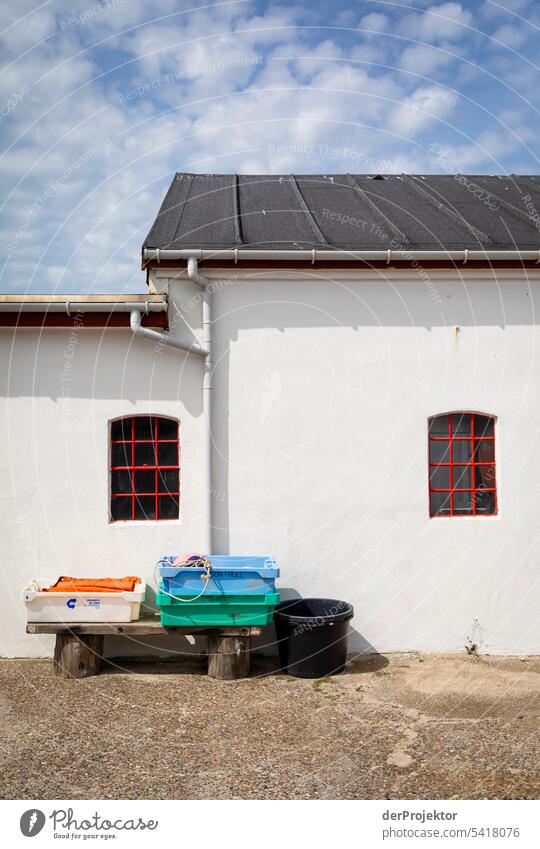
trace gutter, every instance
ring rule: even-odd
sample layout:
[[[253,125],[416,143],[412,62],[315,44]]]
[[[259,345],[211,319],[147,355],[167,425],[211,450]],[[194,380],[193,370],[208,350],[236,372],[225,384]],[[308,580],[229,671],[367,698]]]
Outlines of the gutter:
[[[88,313],[130,313],[130,326],[133,333],[149,338],[161,346],[168,346],[180,349],[206,358],[209,352],[202,346],[194,342],[185,342],[174,337],[169,334],[142,325],[142,317],[151,313],[167,312],[168,306],[166,301],[135,300],[131,301],[101,301],[93,300],[89,301],[65,300],[18,300],[0,301],[0,313],[62,313],[69,316]]]
[[[309,250],[229,249],[216,250],[196,249],[157,249],[144,248],[142,260],[162,262],[161,261],[190,259],[203,260],[233,260],[236,264],[240,260],[263,260],[286,261],[303,260],[313,264],[318,261],[385,261],[389,263],[395,261],[409,262],[413,260],[424,261],[441,260],[466,262],[476,260],[484,261],[491,260],[534,261],[540,264],[540,250],[473,250],[465,249],[453,251],[435,250],[360,250],[356,251],[316,249]]]
[[[147,315],[153,312],[166,312],[168,307],[166,302],[137,301],[108,302],[88,301],[52,301],[46,300],[40,301],[30,300],[11,301],[0,301],[0,312],[62,313],[69,315],[76,313],[97,313],[120,312],[130,312],[136,310]]]

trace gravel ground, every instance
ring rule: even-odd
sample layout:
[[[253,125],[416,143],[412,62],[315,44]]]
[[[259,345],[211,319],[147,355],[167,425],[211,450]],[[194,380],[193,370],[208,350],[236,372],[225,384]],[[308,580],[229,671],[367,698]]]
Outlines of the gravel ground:
[[[440,655],[395,654],[352,661],[344,675],[318,681],[298,680],[270,670],[270,661],[254,658],[252,679],[235,682],[218,682],[205,676],[194,660],[181,664],[131,662],[93,678],[76,681],[55,679],[48,660],[0,660],[0,695],[2,798],[54,799],[253,798],[313,799],[402,798],[539,798],[540,789],[540,658],[505,658]]]

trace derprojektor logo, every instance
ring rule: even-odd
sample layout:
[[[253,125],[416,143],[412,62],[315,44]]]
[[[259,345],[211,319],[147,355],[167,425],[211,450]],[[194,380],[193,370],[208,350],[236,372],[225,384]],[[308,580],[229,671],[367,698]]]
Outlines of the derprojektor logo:
[[[44,826],[46,819],[45,815],[40,809],[29,809],[23,813],[20,819],[20,828],[23,835],[27,837],[32,837],[40,833]]]

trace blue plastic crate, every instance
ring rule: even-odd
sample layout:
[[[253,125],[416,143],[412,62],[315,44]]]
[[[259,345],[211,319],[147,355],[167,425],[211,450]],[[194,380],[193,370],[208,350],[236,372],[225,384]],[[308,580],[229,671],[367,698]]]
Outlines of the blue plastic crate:
[[[274,560],[268,557],[260,556],[218,556],[214,555],[207,558],[212,566],[211,575],[206,592],[210,595],[214,594],[227,595],[254,595],[275,593],[275,580],[279,575],[279,571]],[[156,570],[157,576],[161,579],[165,592],[182,595],[198,594],[204,586],[201,576],[205,573],[203,567],[173,567],[176,556],[165,556]]]

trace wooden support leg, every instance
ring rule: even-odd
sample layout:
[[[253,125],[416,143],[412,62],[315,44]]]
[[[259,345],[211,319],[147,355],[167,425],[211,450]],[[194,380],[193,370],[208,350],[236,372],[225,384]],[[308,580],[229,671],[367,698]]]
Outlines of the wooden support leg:
[[[68,679],[75,679],[88,677],[99,674],[101,670],[104,642],[104,637],[100,635],[89,635],[57,634],[54,655],[54,675]]]
[[[208,676],[222,680],[229,680],[245,678],[249,676],[251,640],[250,636],[225,636],[213,635],[208,637]]]

